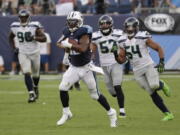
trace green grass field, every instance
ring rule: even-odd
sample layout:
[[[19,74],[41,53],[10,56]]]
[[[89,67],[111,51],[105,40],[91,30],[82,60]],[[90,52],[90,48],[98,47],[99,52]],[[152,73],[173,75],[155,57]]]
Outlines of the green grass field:
[[[126,119],[118,119],[119,126],[116,128],[110,128],[108,116],[103,108],[95,101],[90,98],[86,86],[81,82],[82,91],[74,90],[70,92],[70,104],[74,117],[63,126],[56,126],[56,121],[61,117],[61,104],[60,104],[58,87],[59,83],[59,76],[42,76],[40,83],[40,99],[36,103],[28,104],[27,101],[28,95],[23,80],[22,76],[9,77],[0,75],[0,135],[180,135],[180,87],[180,75],[162,75],[161,77],[169,84],[172,89],[172,96],[169,98],[165,97],[162,92],[159,92],[162,96],[169,109],[174,113],[175,119],[167,122],[162,122],[163,114],[155,107],[147,93],[140,88],[132,78],[132,76],[125,76],[123,86],[126,102],[125,101],[127,117]],[[98,77],[99,83],[99,87],[102,93],[106,96],[112,107],[116,108],[118,111],[118,106],[115,98],[111,97],[107,91],[103,82],[102,77]]]

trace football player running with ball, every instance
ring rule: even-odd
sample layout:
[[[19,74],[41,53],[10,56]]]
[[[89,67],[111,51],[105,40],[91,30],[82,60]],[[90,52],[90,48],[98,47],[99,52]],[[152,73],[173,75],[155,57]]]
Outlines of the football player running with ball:
[[[81,13],[77,11],[73,11],[75,12],[70,12],[67,17],[67,27],[63,30],[63,34],[61,38],[58,40],[57,45],[58,46],[62,48],[69,48],[70,50],[70,65],[68,69],[63,76],[62,80],[59,86],[60,94],[60,98],[63,108],[62,112],[62,116],[58,122],[57,120],[57,125],[62,125],[69,119],[73,116],[70,109],[69,104],[69,96],[68,91],[71,86],[76,82],[82,79],[84,81],[88,88],[91,98],[97,100],[103,108],[105,108],[110,119],[110,126],[112,127],[116,127],[116,122],[117,118],[115,109],[111,108],[105,97],[98,91],[96,82],[92,70],[90,70],[91,55],[90,46],[92,34],[92,29],[91,27],[87,25],[83,25],[83,19]]]
[[[132,66],[135,77],[135,79],[141,87],[147,91],[151,97],[153,102],[164,114],[165,115],[162,121],[166,121],[171,120],[174,118],[173,114],[170,112],[164,103],[157,91],[162,90],[167,97],[170,97],[170,90],[168,86],[164,81],[160,80],[159,79],[159,75],[157,71],[157,69],[160,73],[164,71],[164,52],[160,45],[155,42],[151,39],[151,35],[146,31],[139,31],[139,21],[134,17],[130,17],[125,20],[124,26],[124,30],[125,34],[124,35],[120,37],[119,44],[120,48],[119,55],[116,60],[120,63],[122,63],[126,61],[126,59],[129,59]],[[150,56],[148,48],[149,47],[158,52],[158,53],[160,60],[156,70],[154,67],[152,58]]]

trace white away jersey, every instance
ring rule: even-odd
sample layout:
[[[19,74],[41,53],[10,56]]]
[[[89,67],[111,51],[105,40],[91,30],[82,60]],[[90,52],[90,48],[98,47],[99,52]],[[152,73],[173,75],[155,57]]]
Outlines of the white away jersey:
[[[36,33],[37,28],[42,28],[41,24],[40,23],[36,21],[31,21],[33,22],[29,22],[26,26],[23,27],[20,23],[21,22],[13,22],[11,25],[11,30],[16,37],[14,38],[17,38],[18,43],[19,47],[18,46],[20,53],[27,54],[32,54],[38,52],[40,50],[40,46],[37,43],[37,41],[31,39],[33,38],[30,37],[35,36],[35,31]]]
[[[99,54],[101,66],[108,66],[116,63],[116,61],[114,57],[114,55],[112,51],[112,47],[115,45],[117,45],[117,42],[120,37],[122,34],[122,30],[118,29],[113,29],[112,33],[111,34],[106,36],[101,33],[100,31],[94,32],[92,38],[92,42],[97,45],[97,47]]]
[[[40,54],[43,55],[48,55],[49,53],[49,48],[48,44],[52,43],[51,42],[51,39],[49,34],[47,33],[45,33],[46,38],[46,42],[38,42],[38,43],[40,46]]]
[[[4,66],[4,61],[2,56],[0,54],[0,66]]]
[[[146,40],[149,38],[151,38],[151,35],[146,31],[139,31],[131,40],[127,38],[127,35],[125,34],[122,36],[121,37],[118,42],[120,46],[126,50],[126,54],[128,57],[132,66],[133,66],[133,71],[139,70],[140,69],[148,65],[153,64],[153,62],[152,58],[151,58],[149,53],[148,46],[146,44]]]

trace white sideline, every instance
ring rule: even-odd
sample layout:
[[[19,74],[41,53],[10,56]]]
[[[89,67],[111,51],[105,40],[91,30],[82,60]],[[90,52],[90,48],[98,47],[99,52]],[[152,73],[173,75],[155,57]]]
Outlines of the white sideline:
[[[61,80],[62,76],[62,74],[58,75],[41,75],[41,80],[45,80],[49,81],[56,80]],[[0,80],[19,80],[17,81],[21,80],[19,81],[23,80],[23,76],[19,75],[12,76],[6,75],[1,75],[0,78]],[[174,75],[162,75],[164,74],[160,75],[160,78],[180,78],[180,76],[176,74]],[[134,76],[132,75],[127,75],[129,76],[125,75],[123,78],[124,81],[134,80]],[[100,80],[104,78],[103,77],[102,75],[98,75],[97,77],[99,81]]]
[[[61,75],[44,75],[40,78],[43,80],[47,80],[51,81],[56,80],[61,80],[59,79],[63,76]],[[24,90],[15,91],[11,91],[3,89],[2,91],[0,88],[0,94],[15,94],[13,95],[18,94],[27,94],[27,92],[23,89]],[[8,78],[7,76],[3,78],[4,77],[0,76],[0,81],[3,80],[23,80],[23,77],[21,76],[16,76],[10,77]],[[40,88],[55,88],[57,87],[58,89],[58,83],[57,85],[55,84],[42,84],[41,83]],[[180,78],[180,76],[178,75],[162,75],[159,77],[164,78]],[[130,81],[134,80],[134,76],[132,75],[127,75],[129,76],[125,76],[123,80],[124,81]],[[99,76],[97,77],[99,82],[103,82],[104,81],[103,76]]]

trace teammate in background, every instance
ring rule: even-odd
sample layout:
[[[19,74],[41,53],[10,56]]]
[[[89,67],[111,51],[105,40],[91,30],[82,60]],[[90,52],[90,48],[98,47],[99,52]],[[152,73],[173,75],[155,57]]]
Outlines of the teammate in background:
[[[63,63],[62,61],[64,68],[62,68],[66,70],[65,71],[69,68],[69,63],[70,65],[69,58],[69,49],[65,49],[65,55],[64,53]],[[74,87],[78,90],[82,89],[80,88],[80,84],[79,81],[78,81],[74,83]],[[73,86],[71,86],[70,89],[71,91],[73,88]]]
[[[43,69],[44,73],[48,73],[49,71],[49,58],[51,51],[51,40],[50,35],[46,32],[44,32],[44,27],[42,30],[45,34],[46,38],[46,42],[38,42],[38,43],[40,46],[40,58],[41,56],[40,60],[41,66]]]
[[[97,100],[103,108],[105,108],[110,119],[110,126],[112,127],[116,127],[116,122],[117,118],[115,109],[111,108],[105,97],[98,91],[95,79],[93,73],[90,69],[91,56],[90,47],[91,40],[92,34],[92,29],[91,27],[87,25],[83,25],[83,19],[81,13],[77,11],[73,12],[70,12],[67,17],[67,27],[64,29],[62,37],[58,40],[57,45],[58,46],[62,48],[69,48],[70,50],[70,66],[63,76],[62,80],[59,86],[60,94],[60,98],[62,103],[63,109],[62,116],[58,122],[57,120],[57,125],[63,125],[66,121],[72,117],[72,114],[70,110],[69,103],[69,96],[68,91],[69,89],[73,84],[81,79],[84,81],[88,88],[91,98]]]
[[[100,61],[102,67],[105,74],[105,82],[108,89],[108,90],[112,96],[117,98],[118,104],[120,109],[119,110],[119,117],[122,118],[126,117],[124,106],[124,95],[121,86],[123,73],[123,69],[122,65],[118,64],[115,59],[114,54],[114,48],[117,48],[117,42],[119,38],[122,34],[122,31],[118,29],[113,29],[113,18],[108,15],[104,15],[99,18],[99,21],[98,23],[100,31],[95,32],[93,34],[91,47],[94,55],[95,57],[96,50],[98,50]]]
[[[149,93],[155,105],[163,112],[165,116],[162,120],[165,121],[172,120],[174,117],[172,113],[167,108],[159,94],[156,92],[159,90],[163,90],[164,94],[168,97],[170,97],[170,90],[168,86],[164,81],[160,80],[159,81],[159,76],[157,71],[157,69],[160,73],[164,71],[164,52],[160,45],[156,43],[151,39],[151,35],[146,31],[139,31],[139,22],[136,18],[132,17],[125,19],[124,28],[125,34],[120,38],[119,43],[119,44],[121,48],[119,54],[119,56],[115,58],[121,63],[125,62],[126,58],[130,60],[130,62],[132,65],[135,78],[139,85]],[[158,52],[158,53],[160,60],[156,70],[153,65],[153,61],[149,54],[148,47],[149,47]]]
[[[0,73],[1,75],[4,71],[5,70],[4,65],[4,61],[2,56],[0,54]]]
[[[16,38],[18,37],[14,38],[15,46],[16,50],[15,48],[13,54],[13,59],[11,65],[11,72],[8,74],[12,75],[16,75],[14,74],[18,73],[18,70],[20,74],[21,73],[19,63],[18,56],[19,50],[18,45],[19,47],[18,42],[18,38]]]
[[[28,103],[35,102],[39,95],[38,86],[39,81],[40,77],[39,73],[40,67],[40,47],[37,42],[45,42],[46,40],[46,38],[44,34],[41,29],[42,27],[39,22],[35,21],[30,22],[30,12],[27,10],[23,9],[19,11],[19,22],[13,22],[11,25],[11,31],[9,37],[9,41],[13,48],[14,49],[16,49],[14,41],[15,36],[16,37],[18,38],[19,46],[19,52],[18,56],[19,60],[24,76],[25,84],[27,88],[29,93],[29,96]],[[32,73],[32,77],[31,75]]]

